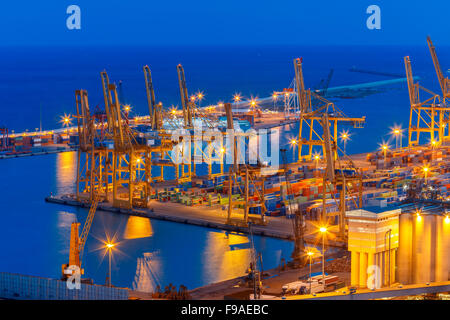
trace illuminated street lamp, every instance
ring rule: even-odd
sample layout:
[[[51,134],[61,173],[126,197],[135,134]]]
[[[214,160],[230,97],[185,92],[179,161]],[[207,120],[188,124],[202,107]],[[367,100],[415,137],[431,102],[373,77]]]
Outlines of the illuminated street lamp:
[[[340,134],[340,138],[344,145],[344,154],[346,154],[346,148],[347,140],[349,140],[349,136],[350,138],[348,131],[344,131]]]
[[[236,104],[241,101],[242,97],[241,95],[236,93],[236,94],[233,95],[233,100],[235,104]]]
[[[435,140],[431,140],[431,142],[430,142],[432,146],[433,150],[436,146],[437,144],[437,141]]]
[[[199,91],[196,96],[198,101],[199,101],[198,103],[198,107],[200,107],[200,104],[202,100],[203,100],[205,95],[204,94],[204,93]]]
[[[278,99],[278,94],[275,92],[273,92],[272,97],[273,103],[273,107],[275,111],[275,106]]]
[[[321,158],[321,155],[319,154],[313,154],[313,158],[315,163],[316,170],[318,167],[318,165]]]
[[[116,244],[109,242],[105,244],[105,247],[108,252],[109,258],[109,267],[108,282],[108,286],[112,287],[111,274],[111,260],[112,250]]]
[[[174,118],[176,116],[177,110],[173,105],[170,110],[170,112]]]
[[[422,170],[424,174],[425,180],[425,184],[427,184],[427,179],[428,173],[430,170],[428,166],[427,165],[423,167]]]
[[[383,142],[380,147],[383,152],[384,156],[384,168],[386,168],[386,162],[387,152],[389,148],[388,144],[387,144],[384,142]]]
[[[319,230],[322,234],[322,278],[323,286],[325,286],[325,278],[324,280],[325,274],[325,237],[327,230],[328,229],[324,226],[321,226]]]
[[[392,131],[392,133],[394,136],[396,140],[396,148],[398,149],[399,147],[402,148],[402,129],[397,127],[394,127]]]
[[[309,258],[309,285],[310,289],[309,291],[310,295],[312,293],[311,290],[311,282],[312,282],[311,278],[312,274],[311,270],[312,262],[312,258],[314,254],[314,252],[312,251],[308,251],[307,254]]]
[[[72,124],[72,119],[69,113],[69,115],[64,114],[64,116],[61,116],[60,124],[61,122],[63,127],[67,127]]]
[[[257,103],[256,99],[258,98],[252,98],[250,101],[250,106],[253,110],[254,109],[257,107]]]
[[[295,148],[297,144],[297,139],[293,138],[292,138],[289,143],[290,143],[293,149],[293,158],[295,161]]]

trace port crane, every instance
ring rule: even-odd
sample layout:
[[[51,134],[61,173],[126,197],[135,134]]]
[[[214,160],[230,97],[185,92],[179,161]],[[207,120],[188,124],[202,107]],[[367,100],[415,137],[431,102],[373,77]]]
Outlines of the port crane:
[[[305,244],[304,237],[306,230],[305,214],[307,203],[293,205],[292,198],[294,195],[290,181],[289,170],[287,160],[287,149],[280,149],[281,154],[282,158],[284,175],[286,182],[286,201],[285,199],[286,214],[294,215],[292,221],[294,240],[294,249],[292,253],[292,257],[295,263],[297,263],[301,266],[305,265],[306,261],[304,253],[305,251]]]
[[[414,81],[410,58],[409,56],[405,56],[404,61],[407,79],[410,104],[410,115],[408,133],[408,143],[410,147],[419,145],[421,133],[428,133],[430,136],[430,142],[434,142],[440,144],[445,140],[445,128],[449,121],[449,115],[450,107],[441,104],[441,99],[439,95],[423,87],[418,83]],[[437,134],[438,141],[436,141],[436,132]]]
[[[228,196],[229,200],[227,218],[227,224],[234,225],[249,226],[249,222],[262,225],[266,224],[265,215],[266,210],[264,198],[264,178],[261,178],[261,165],[253,166],[243,164],[239,164],[238,160],[240,157],[240,150],[237,138],[238,133],[234,131],[234,126],[231,103],[225,103],[224,106],[226,114],[228,132],[233,132],[230,143],[232,149],[233,159],[233,164],[229,167],[228,184]],[[240,218],[233,217],[233,212],[235,207],[243,208],[244,212],[242,219]],[[236,200],[233,196],[233,186],[237,186],[240,194],[245,196],[243,200]],[[255,208],[260,207],[260,218],[254,215],[250,216],[249,214],[250,208]],[[241,188],[238,180],[238,176],[244,179],[244,188]],[[253,196],[250,198],[250,185],[253,185]],[[239,137],[245,139],[245,136]]]

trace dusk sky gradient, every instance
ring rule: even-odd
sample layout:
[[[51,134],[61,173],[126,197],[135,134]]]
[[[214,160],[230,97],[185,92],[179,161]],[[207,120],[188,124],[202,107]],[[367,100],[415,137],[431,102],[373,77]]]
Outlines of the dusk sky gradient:
[[[450,12],[450,1],[386,0],[382,1],[368,0],[277,1],[249,0],[206,1],[200,0],[183,1],[179,0],[157,1],[90,0],[52,1],[13,1],[3,2],[0,12],[0,28],[1,46],[30,45],[48,46],[61,45],[206,45],[372,45],[423,45],[426,35],[430,35],[435,43],[441,45],[450,45],[450,25],[448,21],[448,12]],[[68,30],[66,26],[66,8],[73,3],[81,8],[81,30]],[[381,8],[381,30],[369,30],[366,26],[367,17],[366,8],[373,3]]]

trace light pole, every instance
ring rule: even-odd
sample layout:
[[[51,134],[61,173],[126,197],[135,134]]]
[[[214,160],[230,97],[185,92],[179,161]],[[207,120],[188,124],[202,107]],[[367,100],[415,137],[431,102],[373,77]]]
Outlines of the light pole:
[[[294,138],[293,137],[290,141],[291,146],[292,144],[293,150],[293,160],[295,160],[295,147],[297,143],[297,140]]]
[[[427,184],[427,177],[429,169],[429,168],[428,166],[424,166],[423,169],[425,180],[425,184]]]
[[[236,94],[233,96],[233,100],[235,104],[235,108],[237,107],[237,103],[241,101],[242,98],[240,94]]]
[[[315,164],[316,169],[317,169],[319,160],[320,160],[320,154],[319,156],[318,154],[314,156]]]
[[[108,252],[109,258],[109,265],[108,282],[108,286],[111,287],[112,285],[111,276],[111,260],[112,250],[115,245],[116,244],[110,243],[106,243],[106,245],[105,246]]]
[[[320,229],[319,229],[322,234],[322,283],[325,288],[325,267],[324,269],[325,263],[325,258],[324,260],[325,254],[325,235],[327,231],[327,228],[325,227],[320,227]]]
[[[201,101],[203,100],[204,96],[203,92],[198,92],[197,95],[198,104],[198,108],[200,108]]]
[[[340,137],[343,142],[344,146],[344,154],[346,154],[346,145],[348,138],[349,140],[349,135],[347,131],[345,131],[341,133]]]
[[[311,276],[312,274],[311,269],[312,261],[312,257],[314,253],[312,251],[308,251],[307,254],[308,256],[310,261],[309,266],[309,291],[310,295],[312,293],[311,290],[312,290],[311,287]]]
[[[432,148],[432,150],[434,150],[437,144],[436,140],[432,140],[431,142]]]
[[[402,137],[401,133],[401,129],[397,128],[394,128],[393,131],[392,131],[396,139],[396,149],[398,149],[400,144],[400,149],[401,147],[402,149],[402,143],[401,139]],[[400,143],[399,142],[400,139]]]
[[[383,151],[384,155],[384,167],[386,170],[386,161],[388,146],[387,144],[383,143],[381,147]]]
[[[275,91],[272,95],[273,105],[274,112],[276,108],[275,108],[278,97],[277,93]]]

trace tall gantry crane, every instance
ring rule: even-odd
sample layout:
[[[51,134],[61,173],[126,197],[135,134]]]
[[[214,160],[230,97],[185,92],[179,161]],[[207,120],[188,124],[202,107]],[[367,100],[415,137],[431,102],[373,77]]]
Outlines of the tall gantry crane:
[[[355,118],[348,117],[330,101],[308,89],[305,89],[302,66],[302,58],[294,59],[294,64],[297,88],[298,101],[300,109],[299,129],[298,140],[298,161],[301,162],[302,160],[311,161],[313,154],[313,147],[316,146],[322,149],[324,155],[324,143],[320,133],[324,130],[322,123],[322,118],[323,114],[327,114],[329,123],[333,125],[334,130],[333,135],[335,142],[338,138],[338,123],[344,123],[352,125],[355,128],[362,128],[365,122],[365,117]],[[307,154],[303,156],[303,146],[307,146],[308,150]],[[337,154],[333,157],[337,158]],[[304,132],[306,130],[306,137]]]
[[[447,105],[447,102],[450,98],[450,80],[448,77],[444,77],[444,75],[441,69],[435,48],[430,37],[428,35],[427,40],[430,52],[433,62],[437,76],[441,89],[443,97],[443,103]]]
[[[96,122],[97,118],[91,114],[88,101],[88,95],[86,90],[76,90],[75,95],[77,114],[77,122],[79,142],[79,146],[77,158],[77,166],[76,197],[78,201],[84,201],[93,202],[95,193],[107,199],[110,188],[110,180],[112,173],[112,153],[105,147],[104,142],[105,136],[98,133],[99,126],[103,126],[103,123]]]
[[[408,132],[408,140],[409,146],[414,146],[419,145],[421,133],[428,133],[430,136],[430,142],[434,142],[436,144],[441,144],[444,140],[446,123],[448,123],[448,113],[450,109],[441,103],[441,100],[439,95],[423,87],[418,83],[414,82],[411,64],[409,56],[405,56],[404,61],[407,79],[410,102],[410,116]],[[424,100],[423,95],[428,96]]]
[[[266,210],[264,196],[264,178],[261,172],[261,166],[252,166],[245,164],[240,164],[239,161],[241,154],[240,144],[237,139],[246,139],[246,133],[240,134],[234,130],[234,126],[231,103],[224,103],[227,120],[227,130],[230,134],[230,147],[232,148],[233,162],[229,169],[228,182],[228,195],[229,201],[227,219],[227,224],[234,225],[239,225],[248,227],[250,222],[257,224],[266,224],[265,217]],[[233,194],[233,187],[238,187],[239,194],[244,196],[244,200],[237,200]],[[243,209],[243,216],[234,217],[236,207]],[[250,215],[250,208],[260,208],[259,215]],[[244,182],[243,189],[239,182],[239,176]],[[253,194],[249,195],[252,188]]]
[[[118,96],[116,84],[107,83],[102,87],[107,90],[105,93],[106,108],[109,112],[112,122],[109,126],[112,130],[112,134],[114,143],[113,152],[113,171],[112,175],[113,193],[113,205],[120,208],[147,207],[149,199],[150,186],[148,177],[151,177],[151,169],[148,148],[146,144],[138,142],[136,138],[136,134],[129,124],[124,118]],[[102,80],[107,77],[102,75]]]

